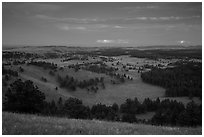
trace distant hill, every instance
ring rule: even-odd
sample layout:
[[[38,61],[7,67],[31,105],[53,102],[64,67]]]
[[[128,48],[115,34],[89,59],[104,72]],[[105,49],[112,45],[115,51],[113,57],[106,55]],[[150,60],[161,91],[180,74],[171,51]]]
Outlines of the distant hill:
[[[161,49],[202,49],[202,46],[200,45],[188,46],[190,45],[154,45],[150,46],[140,46],[135,48],[137,49],[141,49],[146,50],[144,49],[148,50]]]
[[[83,49],[90,48],[92,49],[97,48],[101,49],[105,48],[117,48],[134,49],[202,49],[202,45],[152,45],[146,46],[130,45],[112,45],[104,46],[106,45],[101,46],[93,45],[74,44],[70,44],[68,45],[38,45],[34,46],[26,45],[2,45],[2,49],[5,50],[13,49],[24,48],[69,48],[76,49],[74,48]]]
[[[38,134],[42,135],[49,134],[49,135],[56,134],[60,135],[61,134],[65,135],[68,134],[73,134],[77,135],[82,134],[88,135],[89,134],[94,135],[101,134],[99,135],[106,134],[112,135],[116,134],[123,135],[127,134],[136,135],[145,135],[143,134],[152,135],[154,134],[159,135],[171,135],[175,134],[180,135],[196,134],[201,135],[202,133],[202,128],[200,127],[195,128],[173,127],[159,126],[155,126],[140,124],[134,124],[114,122],[110,122],[94,120],[82,120],[62,118],[51,117],[47,117],[32,115],[20,114],[4,112],[2,114],[2,134],[5,135],[11,134],[15,135],[24,134],[29,135]]]

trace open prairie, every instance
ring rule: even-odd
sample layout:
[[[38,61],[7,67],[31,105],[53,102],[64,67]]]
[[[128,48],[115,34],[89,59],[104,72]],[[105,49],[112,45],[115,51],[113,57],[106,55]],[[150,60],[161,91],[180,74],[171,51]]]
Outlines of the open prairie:
[[[160,111],[154,110],[163,105],[164,108],[166,104],[182,105],[186,109],[191,105],[196,105],[195,109],[199,112],[194,115],[199,115],[202,101],[198,95],[194,96],[167,96],[167,87],[153,82],[155,80],[145,81],[143,74],[149,74],[148,78],[156,79],[160,76],[160,72],[153,76],[155,69],[161,71],[161,75],[166,75],[166,70],[170,71],[177,67],[183,62],[195,63],[195,65],[189,65],[195,67],[199,66],[202,60],[193,58],[187,59],[171,57],[165,58],[145,57],[139,57],[131,55],[123,55],[122,53],[112,56],[113,52],[105,52],[106,56],[102,51],[107,49],[98,49],[91,48],[91,51],[86,51],[82,48],[76,49],[73,48],[57,47],[52,48],[48,47],[43,47],[39,53],[36,52],[38,48],[25,48],[15,49],[3,51],[3,72],[7,74],[3,76],[3,102],[6,101],[5,97],[12,86],[11,84],[19,79],[25,81],[30,80],[45,96],[45,101],[50,102],[50,112],[45,109],[42,113],[49,116],[53,113],[57,116],[67,116],[66,112],[58,110],[60,98],[65,103],[70,100],[75,99],[82,101],[84,106],[88,107],[88,114],[84,115],[89,119],[101,119],[100,117],[111,115],[113,110],[109,112],[105,109],[110,109],[116,104],[118,108],[116,116],[112,121],[129,122],[125,117],[126,109],[132,109],[137,112],[133,114],[135,120],[133,124],[121,123],[123,124],[97,121],[93,120],[78,120],[54,118],[50,117],[40,117],[29,115],[14,114],[3,112],[3,134],[201,134],[200,128],[181,128],[173,127],[142,125],[145,124],[154,124],[154,120],[159,121],[163,118],[155,119],[159,116],[161,118]],[[94,117],[94,107],[99,107],[101,114],[98,116]],[[163,115],[169,115],[169,107]],[[114,130],[109,130],[108,126],[115,126]],[[70,122],[76,126],[66,127]],[[58,123],[53,128],[53,120]],[[34,124],[30,124],[32,120],[33,123],[36,119],[38,122]],[[85,125],[85,122],[87,126],[78,127],[80,124]],[[200,82],[197,75],[195,81]],[[177,76],[167,76],[168,78],[173,78]],[[194,72],[189,72],[192,70],[186,70],[189,74]],[[126,53],[126,48],[121,50]],[[8,117],[13,117],[8,122]],[[34,133],[31,128],[37,130]],[[75,108],[74,110],[80,110],[80,108]],[[18,124],[23,122],[24,126]],[[171,126],[179,125],[173,123]],[[52,123],[47,123],[51,119]],[[84,114],[79,115],[83,118]],[[101,52],[95,53],[96,50]],[[24,127],[29,124],[28,128]],[[107,128],[100,129],[104,126]],[[172,111],[176,111],[175,107]],[[100,107],[105,107],[104,110]],[[52,112],[52,109],[57,109]],[[171,115],[173,120],[174,121],[173,115]],[[12,124],[16,127],[11,127]],[[130,107],[125,108],[126,105]],[[25,117],[28,119],[21,119]],[[64,123],[61,121],[68,121]],[[163,79],[167,78],[164,76]],[[150,102],[148,103],[147,98]],[[196,104],[191,104],[192,102]],[[131,107],[131,102],[133,103]]]
[[[194,128],[176,127],[160,126],[156,126],[140,124],[134,124],[114,122],[110,122],[94,120],[89,120],[69,119],[65,118],[47,117],[32,115],[19,114],[4,112],[2,115],[3,122],[2,129],[2,134],[5,135],[151,135],[166,135],[164,134],[173,135],[187,135],[185,134],[194,135],[201,135],[202,133],[202,128],[200,127]]]
[[[170,63],[174,63],[180,59],[162,59],[158,60],[146,58],[131,57],[127,55],[121,56],[115,56],[109,57],[103,56],[103,58],[99,56],[87,56],[87,59],[83,60],[81,58],[71,59],[64,61],[62,60],[78,56],[77,51],[81,57],[85,56],[79,52],[83,50],[87,50],[83,48],[53,47],[25,47],[23,48],[16,48],[7,51],[14,52],[37,53],[42,56],[44,56],[48,53],[55,53],[58,57],[54,58],[45,57],[38,57],[32,60],[37,61],[43,61],[51,63],[57,64],[58,68],[62,67],[64,70],[57,69],[54,76],[49,74],[50,69],[44,69],[41,67],[30,65],[23,64],[6,66],[4,67],[19,71],[19,67],[23,68],[25,72],[19,72],[19,77],[25,80],[32,80],[39,88],[42,91],[46,94],[47,100],[56,100],[60,97],[64,98],[71,97],[75,97],[81,99],[85,104],[91,106],[100,103],[108,105],[115,103],[122,104],[126,99],[130,98],[134,99],[136,96],[141,103],[145,98],[156,99],[156,98],[167,99],[165,96],[165,89],[161,87],[149,84],[143,82],[140,76],[142,71],[138,72],[138,70],[147,64],[150,66],[157,66],[159,64],[165,67]],[[88,92],[86,89],[77,88],[74,92],[68,89],[61,87],[57,80],[58,75],[64,76],[68,75],[80,81],[86,80],[98,77],[104,77],[105,89],[99,88],[97,93]],[[100,61],[104,62],[107,66],[112,67],[118,68],[116,73],[129,76],[133,79],[131,80],[126,79],[124,83],[111,84],[111,80],[115,79],[104,73],[98,73],[81,68],[77,71],[74,70],[74,68],[69,68],[70,65],[82,64],[99,62]],[[182,102],[186,104],[191,101],[189,98],[182,98],[179,97],[175,98],[168,98],[172,100],[177,100]],[[59,57],[61,55],[66,54],[70,53],[70,55],[66,57]],[[100,49],[96,48],[91,48],[91,52]],[[42,76],[48,80],[46,82],[42,81]],[[199,105],[201,101],[198,99],[194,98]],[[9,61],[3,60],[4,63]],[[54,89],[58,86],[58,90]],[[74,55],[73,52],[77,52]],[[104,61],[104,57],[107,59]]]
[[[39,88],[42,91],[46,94],[48,100],[55,100],[59,97],[75,97],[80,99],[87,105],[91,105],[99,103],[110,105],[114,103],[120,104],[128,98],[133,98],[137,97],[141,101],[148,97],[152,99],[156,99],[158,97],[163,97],[166,90],[160,87],[144,83],[141,79],[137,71],[132,71],[126,72],[123,70],[118,70],[118,73],[125,73],[130,76],[134,79],[131,81],[127,80],[125,83],[112,85],[110,82],[111,78],[110,76],[89,71],[82,69],[76,72],[70,68],[64,67],[63,71],[61,70],[57,70],[54,77],[49,74],[49,70],[46,70],[40,67],[29,65],[13,65],[12,68],[17,71],[20,66],[26,71],[18,73],[21,79],[26,80],[32,80]],[[61,75],[64,76],[68,75],[73,77],[78,80],[85,80],[97,77],[104,77],[104,80],[106,87],[105,89],[99,89],[97,94],[89,93],[84,89],[77,88],[74,92],[64,88],[60,88],[57,80],[57,75]],[[63,66],[67,66],[67,62],[60,62],[60,59],[49,59],[48,62],[59,64]],[[80,60],[76,60],[72,61],[68,61],[70,66],[72,64],[80,63]],[[46,78],[48,82],[43,82],[41,79],[42,76]],[[126,60],[122,63],[127,64],[127,57],[125,57]],[[59,87],[56,91],[55,88],[57,87]],[[136,57],[135,61],[138,59]],[[44,60],[42,61],[48,61]],[[138,64],[141,65],[143,64]]]

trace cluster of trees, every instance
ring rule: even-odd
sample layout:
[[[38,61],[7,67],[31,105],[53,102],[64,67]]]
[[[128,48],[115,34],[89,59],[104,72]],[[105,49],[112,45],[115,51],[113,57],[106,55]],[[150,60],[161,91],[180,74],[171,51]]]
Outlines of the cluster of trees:
[[[25,60],[21,61],[17,60],[14,60],[13,63],[13,65],[25,64]]]
[[[181,103],[176,102],[176,101],[165,100],[160,102],[156,111],[156,113],[151,120],[151,123],[157,125],[167,125],[176,126],[174,125],[181,126],[193,126],[202,125],[202,106],[200,105],[195,104],[194,101],[188,103],[186,107]]]
[[[95,79],[91,79],[87,80],[79,81],[73,78],[72,76],[66,75],[64,78],[59,75],[58,74],[58,79],[57,77],[59,84],[60,82],[60,87],[64,87],[69,89],[73,91],[75,91],[77,87],[81,88],[84,89],[82,88],[87,88],[88,91],[90,91],[90,90],[95,92],[96,93],[99,88],[98,89],[98,84],[100,84],[102,88],[105,88],[104,82],[104,78],[102,77],[100,78],[96,77]],[[92,88],[89,88],[90,87]]]
[[[18,72],[10,69],[6,69],[3,65],[2,67],[2,74],[5,75],[10,75],[16,77],[18,77]]]
[[[157,111],[159,108],[160,103],[161,103],[159,98],[158,98],[155,100],[150,100],[149,98],[145,98],[143,102],[144,103],[140,103],[137,98],[133,98],[135,99],[127,99],[122,105],[121,103],[120,110],[120,114],[122,114],[122,121],[127,122],[133,123],[134,122],[151,123],[151,120],[147,120],[143,119],[144,120],[138,119],[134,116],[137,114],[143,114],[147,112]]]
[[[67,75],[64,77],[66,78],[64,78],[59,75],[58,75],[57,79],[60,85],[60,87],[64,87],[69,89],[73,91],[77,90],[76,89],[76,87],[78,83],[78,81],[74,79],[74,78]]]
[[[60,97],[57,102],[53,101],[49,102],[45,102],[42,110],[41,114],[51,116],[55,116],[64,117],[80,119],[90,119],[90,108],[86,106],[83,105],[81,100],[74,98],[70,98],[64,101],[61,97]]]
[[[91,118],[103,120],[114,121],[119,121],[119,112],[118,114],[119,109],[118,105],[115,103],[111,106],[107,106],[103,104],[99,104],[93,105],[90,112],[91,112],[91,116],[92,116]]]
[[[112,62],[115,60],[111,57],[104,57],[102,56],[100,58],[102,61],[109,62],[107,61]]]
[[[5,99],[3,103],[3,110],[15,112],[32,113],[40,113],[43,105],[44,105],[45,95],[39,90],[37,86],[34,86],[32,81],[28,80],[24,82],[20,79],[19,79],[12,83],[8,89],[8,90],[5,95]]]
[[[118,70],[118,68],[112,67],[107,66],[106,64],[100,61],[97,62],[94,62],[94,63],[90,65],[85,68],[86,70],[91,71],[97,73],[103,73],[110,76],[115,78],[121,82],[123,82],[121,83],[125,82],[125,78],[132,80],[133,80],[133,79],[125,74],[121,74],[114,72]],[[115,81],[111,82],[114,84],[115,84]]]
[[[81,68],[82,68],[89,71],[97,73],[102,73],[110,76],[115,78],[121,82],[123,82],[121,83],[125,82],[125,78],[132,80],[134,79],[130,77],[125,75],[126,74],[119,74],[114,71],[118,70],[118,68],[112,67],[107,66],[104,62],[100,61],[96,61],[98,62],[87,63],[81,64],[73,64],[68,66],[69,68],[73,68],[75,71],[76,72]],[[114,81],[111,83],[115,84],[116,82]],[[81,67],[82,66],[84,67]]]
[[[12,59],[10,58],[17,59],[24,58],[28,59],[31,58],[39,56],[36,54],[21,52],[16,52],[18,51],[13,52],[7,51],[3,51],[2,57],[4,58],[2,59]]]
[[[130,99],[127,99],[126,102],[125,101],[122,105],[121,103],[120,110],[121,113],[132,114],[132,115],[144,113],[146,111],[144,105],[147,105],[145,104],[141,104],[138,100],[136,97],[134,100]],[[146,103],[145,101],[144,103]]]
[[[90,55],[113,56],[129,55],[132,57],[144,58],[155,59],[163,58],[166,59],[174,59],[174,58],[178,59],[193,58],[202,59],[202,50],[200,49],[192,49],[194,48],[188,49],[177,49],[165,50],[161,49],[145,50],[132,49],[116,48],[106,48],[108,49],[104,49],[97,51],[99,52],[91,51],[87,51]]]
[[[45,77],[41,77],[41,79],[43,82],[47,82],[47,79]]]
[[[38,90],[38,87],[33,85],[33,82],[29,80],[24,82],[19,79],[12,84],[5,95],[5,98],[3,104],[3,110],[8,111],[26,113],[35,113],[43,115],[64,117],[80,119],[96,119],[112,121],[118,121],[134,123],[140,122],[134,115],[144,113],[150,111],[155,111],[156,113],[150,121],[146,122],[144,119],[143,122],[159,125],[166,125],[193,126],[202,125],[202,106],[198,105],[193,102],[188,103],[186,107],[183,104],[176,101],[171,101],[168,99],[161,101],[158,99],[154,100],[146,99],[141,103],[135,98],[134,100],[128,99],[119,107],[115,102],[112,106],[108,106],[101,104],[97,104],[92,106],[91,108],[87,106],[83,105],[82,101],[78,99],[74,98],[70,98],[66,100],[62,100],[60,97],[56,103],[55,101],[47,102],[45,100],[45,96],[42,92]]]
[[[67,67],[75,69],[76,73],[80,68],[84,68],[83,69],[97,73],[103,73],[112,72],[116,70],[114,67],[109,67],[104,63],[101,61],[98,61],[89,63],[77,64],[79,63],[70,65]]]
[[[43,67],[45,69],[53,69],[53,70],[57,69],[57,64],[47,62],[43,61],[30,61],[32,62],[26,64],[31,65],[35,65],[36,66]]]
[[[67,67],[69,68],[73,68],[75,71],[76,72],[81,68],[82,64],[77,64],[79,63],[76,64],[72,64]]]
[[[96,61],[98,62],[95,62],[86,67],[85,69],[96,73],[106,73],[104,74],[111,72],[113,72],[117,70],[116,68],[107,66],[106,64],[101,61]]]
[[[133,80],[133,78],[130,78],[132,77],[125,75],[127,74],[121,74],[113,72],[109,72],[111,73],[107,73],[108,75],[117,79],[118,80],[120,81],[118,82],[124,83],[125,82],[125,78],[130,79],[128,80]],[[111,83],[115,84],[114,81]]]
[[[23,66],[22,68],[20,65],[19,70],[20,72],[24,72]]]
[[[64,62],[72,60],[88,60],[88,56],[84,55],[73,55],[69,56],[69,57],[62,60],[60,61],[63,62]]]
[[[162,87],[166,88],[166,96],[177,97],[182,96],[195,97],[193,96],[202,98],[202,65],[201,63],[193,62],[177,62],[175,67],[174,68],[170,68],[162,69],[156,67],[151,70],[152,71],[142,73],[141,76],[142,80],[145,82],[150,83],[156,85],[162,86]]]

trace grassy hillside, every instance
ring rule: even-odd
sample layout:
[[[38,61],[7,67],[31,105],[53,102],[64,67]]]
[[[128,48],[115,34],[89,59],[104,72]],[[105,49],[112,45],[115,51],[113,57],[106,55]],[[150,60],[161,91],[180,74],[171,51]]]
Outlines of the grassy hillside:
[[[46,117],[31,115],[19,114],[4,112],[2,114],[2,133],[3,135],[10,134],[150,134],[148,135],[155,134],[179,134],[183,135],[190,134],[197,134],[201,135],[202,133],[202,129],[201,127],[195,128],[189,128],[171,127],[167,127],[155,126],[139,124],[120,123],[116,122],[109,122],[94,120],[84,120],[68,119],[64,118]]]
[[[144,83],[140,78],[140,74],[132,72],[129,72],[128,76],[129,75],[135,79],[132,81],[126,81],[125,83],[116,85],[110,84],[110,77],[104,74],[99,74],[92,72],[84,70],[80,70],[76,72],[72,69],[64,69],[64,71],[57,71],[55,76],[51,76],[49,73],[49,70],[44,70],[43,68],[30,65],[31,66],[23,65],[19,65],[17,66],[13,66],[12,69],[14,70],[18,70],[20,66],[26,71],[22,72],[19,72],[19,77],[23,80],[31,80],[35,83],[34,84],[38,86],[41,91],[45,93],[47,101],[48,100],[49,101],[53,99],[56,100],[60,97],[64,98],[65,99],[71,97],[75,97],[82,100],[85,105],[87,105],[91,106],[95,104],[100,103],[108,105],[110,105],[114,103],[121,104],[128,98],[132,98],[132,99],[136,97],[141,101],[148,97],[152,99],[156,99],[158,97],[163,97],[165,92],[165,89],[160,87]],[[96,94],[90,93],[89,93],[84,89],[77,88],[75,92],[67,90],[67,89],[59,87],[59,83],[56,81],[57,77],[57,74],[64,76],[68,75],[73,77],[79,80],[87,80],[91,78],[100,77],[104,77],[105,79],[105,84],[106,88],[102,89],[100,88]],[[48,82],[43,82],[41,79],[42,76],[46,78]],[[58,90],[55,89],[55,87],[58,87]]]

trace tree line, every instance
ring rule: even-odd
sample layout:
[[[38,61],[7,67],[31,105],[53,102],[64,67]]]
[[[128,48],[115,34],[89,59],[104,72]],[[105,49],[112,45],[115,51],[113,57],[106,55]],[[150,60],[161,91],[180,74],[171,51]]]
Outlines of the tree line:
[[[27,59],[35,57],[40,57],[36,54],[31,53],[19,52],[15,51],[13,52],[7,51],[3,51],[2,58],[4,59],[8,59],[12,58],[15,59],[26,58]]]
[[[3,65],[2,68],[2,75],[10,75],[16,77],[18,77],[18,72],[10,69],[6,69]]]
[[[82,69],[93,72],[98,73],[100,73],[108,75],[116,79],[120,82],[123,83],[125,82],[125,78],[130,79],[128,80],[133,80],[133,78],[130,78],[132,77],[125,75],[127,74],[121,74],[114,72],[118,70],[118,68],[114,67],[110,67],[103,62],[101,61],[97,61],[95,62],[89,63],[77,64],[79,63],[70,65],[69,64],[68,68],[73,68],[75,71],[76,73],[79,69],[83,68]],[[113,81],[111,82],[114,84],[117,82]]]
[[[202,59],[202,50],[200,49],[192,49],[194,48],[188,49],[173,49],[169,50],[157,49],[149,49],[145,50],[131,49],[117,48],[119,47],[115,48],[112,48],[102,49],[97,52],[93,51],[84,51],[84,54],[88,54],[94,56],[106,56],[110,57],[115,56],[129,55],[131,57],[145,58],[154,59],[156,59],[154,60],[162,58],[165,59],[186,59],[186,58],[190,59],[194,59],[194,58],[198,59]]]
[[[194,97],[198,97],[202,98],[202,65],[201,63],[193,62],[177,62],[175,67],[173,68],[159,69],[161,68],[154,67],[151,71],[142,73],[141,76],[141,77],[144,82],[160,86],[166,88],[166,96],[170,97],[174,97],[187,96],[191,98]]]
[[[138,123],[140,122],[157,125],[185,126],[202,126],[202,105],[198,105],[193,102],[188,103],[186,107],[181,103],[176,101],[171,101],[168,99],[162,101],[158,98],[154,100],[147,98],[141,103],[136,99],[127,99],[123,104],[119,105],[115,103],[109,106],[102,104],[97,104],[90,107],[83,105],[82,101],[78,99],[74,98],[69,98],[65,100],[59,98],[56,102],[54,101],[49,102],[45,101],[45,95],[39,90],[37,86],[34,86],[32,81],[28,80],[24,82],[19,79],[11,84],[6,94],[3,104],[3,111],[9,111],[23,113],[29,113],[50,116],[64,117],[80,119],[95,119],[111,121],[117,121],[133,123]],[[155,111],[156,113],[153,118],[147,121],[137,119],[135,115],[144,113],[150,111]]]
[[[21,61],[17,60],[14,60],[13,63],[13,65],[18,65],[25,64],[25,60]]]
[[[110,67],[104,63],[100,61],[97,62],[95,62],[90,65],[85,67],[84,69],[92,72],[98,73],[102,73],[108,75],[117,79],[118,81],[119,79],[119,82],[123,83],[125,82],[125,78],[130,79],[128,80],[132,80],[134,79],[130,77],[125,74],[121,74],[114,72],[118,70],[118,68],[112,67]],[[112,82],[113,84],[116,82]]]
[[[53,69],[53,70],[57,69],[57,64],[47,62],[43,61],[32,61],[26,64],[29,65],[33,65],[37,66],[42,67],[45,69]]]
[[[64,87],[70,90],[75,91],[77,87],[82,88],[82,89],[85,88],[89,91],[94,91],[96,93],[99,88],[98,89],[98,85],[102,85],[100,86],[104,89],[105,88],[104,79],[103,77],[97,78],[99,77],[89,79],[89,80],[78,81],[78,80],[73,78],[72,76],[67,75],[64,77],[60,77],[62,76],[58,75],[57,79],[58,83],[59,81],[60,87]]]

